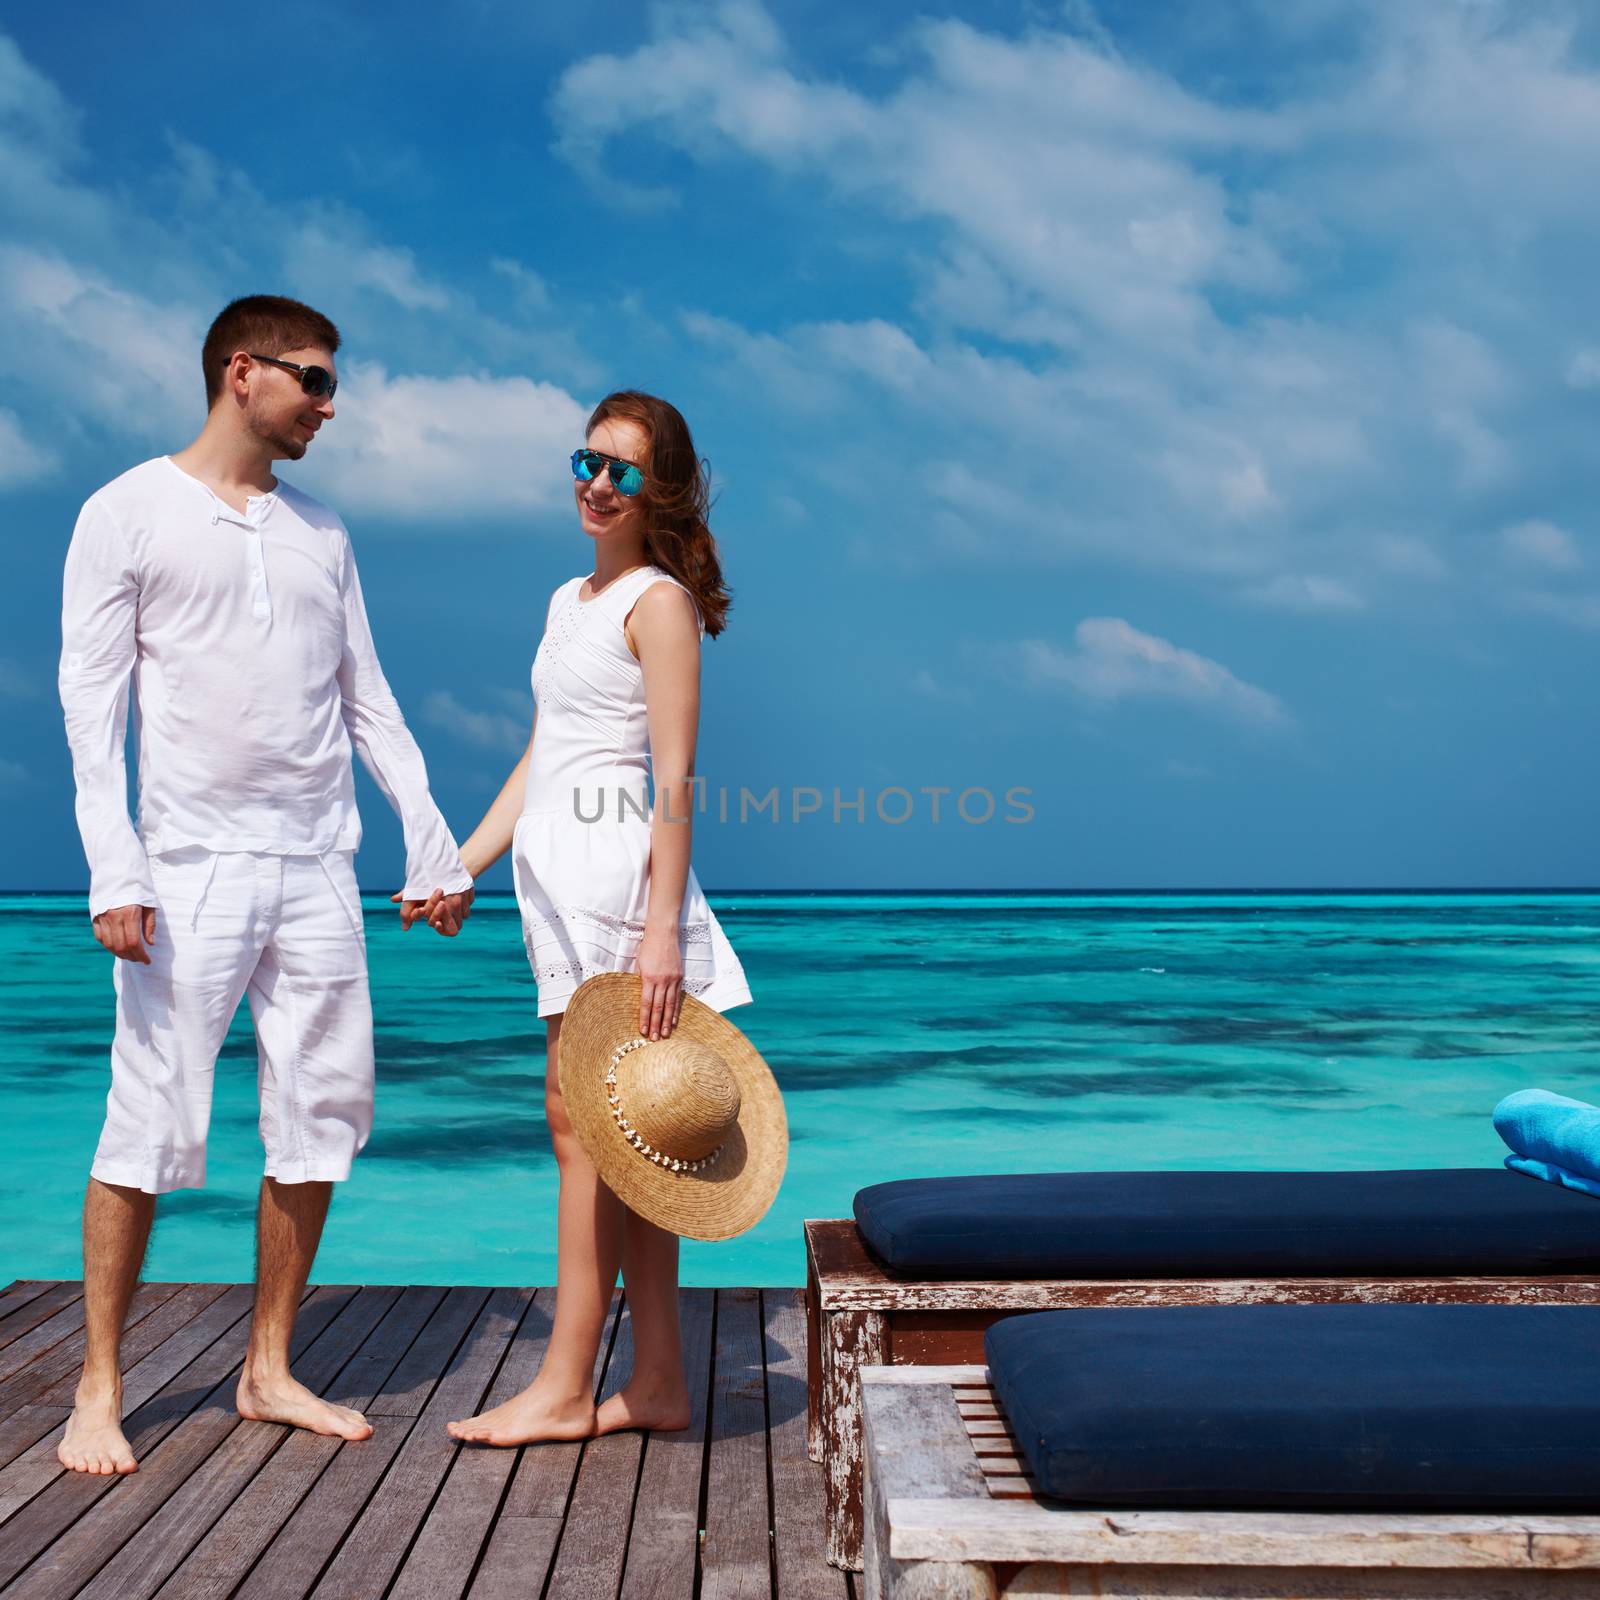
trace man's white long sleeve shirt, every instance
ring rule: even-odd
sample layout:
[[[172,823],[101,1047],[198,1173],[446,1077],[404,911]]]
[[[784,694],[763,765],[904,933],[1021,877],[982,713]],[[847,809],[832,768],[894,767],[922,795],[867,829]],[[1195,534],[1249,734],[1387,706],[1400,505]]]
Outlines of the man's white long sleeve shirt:
[[[90,869],[91,915],[122,905],[155,903],[147,855],[196,844],[212,850],[304,854],[356,848],[362,836],[350,760],[353,745],[403,822],[406,847],[406,898],[463,890],[472,884],[453,838],[430,794],[425,765],[378,663],[348,533],[335,512],[283,482],[240,514],[164,455],[128,471],[90,497],[77,520],[65,566],[59,683],[76,783],[76,814]],[[124,750],[130,681],[138,713],[138,822],[128,817]]]

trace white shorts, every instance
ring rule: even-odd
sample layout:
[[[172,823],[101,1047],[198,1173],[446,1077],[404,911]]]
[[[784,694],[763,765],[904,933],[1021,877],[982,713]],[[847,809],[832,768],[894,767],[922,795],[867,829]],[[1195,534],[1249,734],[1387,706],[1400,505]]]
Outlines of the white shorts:
[[[203,1185],[215,1062],[241,997],[248,994],[258,1045],[259,1128],[266,1152],[265,1175],[287,1183],[345,1179],[371,1131],[374,1082],[373,1035],[364,932],[352,850],[289,856],[190,847],[150,857],[157,902],[155,937],[148,964],[114,961],[117,1016],[107,1114],[91,1173],[97,1180],[154,1193]]]

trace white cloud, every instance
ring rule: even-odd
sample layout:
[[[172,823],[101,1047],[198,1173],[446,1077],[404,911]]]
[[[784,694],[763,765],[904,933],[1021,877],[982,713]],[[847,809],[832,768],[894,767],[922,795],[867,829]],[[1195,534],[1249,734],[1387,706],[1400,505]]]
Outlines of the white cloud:
[[[1503,552],[1514,564],[1554,572],[1564,572],[1576,570],[1583,565],[1583,557],[1577,542],[1569,532],[1545,520],[1527,520],[1502,529],[1500,537]]]
[[[0,788],[19,788],[32,781],[32,773],[25,764],[6,758],[0,758]]]
[[[1405,577],[1429,579],[1438,579],[1447,576],[1450,569],[1438,552],[1424,539],[1410,535],[1382,535],[1375,540],[1372,547],[1375,563],[1383,571]]]
[[[1238,678],[1222,664],[1135,628],[1121,617],[1087,618],[1077,625],[1071,650],[1041,639],[1022,640],[1011,649],[1010,660],[1026,684],[1040,689],[1065,691],[1093,704],[1113,705],[1129,699],[1174,700],[1261,726],[1285,726],[1292,720],[1278,696]]]
[[[1030,470],[1059,498],[1051,552],[1037,523],[934,510],[928,524],[950,559],[991,560],[1039,537],[1038,555],[1093,551],[1145,564],[1230,572],[1261,587],[1263,601],[1337,612],[1384,580],[1390,591],[1448,570],[1438,545],[1493,493],[1500,507],[1548,477],[1572,435],[1533,418],[1548,392],[1551,330],[1585,314],[1597,231],[1578,148],[1600,133],[1600,81],[1559,12],[1536,6],[1371,7],[1328,19],[1349,44],[1336,71],[1307,55],[1304,28],[1280,8],[1256,19],[1291,64],[1260,101],[1225,97],[1120,54],[1103,28],[1041,22],[1009,35],[954,21],[913,23],[888,44],[870,89],[817,73],[755,0],[661,10],[636,50],[587,58],[565,74],[550,107],[567,153],[626,171],[641,139],[655,138],[706,164],[748,161],[811,188],[799,203],[860,218],[897,249],[915,288],[902,314],[769,330],[691,312],[688,331],[729,359],[729,386],[757,378],[770,401],[807,419],[839,419],[861,442],[914,436],[920,454],[954,467],[1026,439]],[[1424,495],[1438,530],[1354,543],[1346,571],[1293,588],[1277,575],[1308,566],[1337,530],[1412,519]],[[1572,283],[1567,307],[1549,297],[1564,273]]]
[[[1265,582],[1248,586],[1242,592],[1246,600],[1266,608],[1305,613],[1348,613],[1364,610],[1367,602],[1362,594],[1343,580],[1329,576],[1312,574],[1281,574]]]
[[[0,248],[0,301],[13,313],[7,339],[0,344],[0,374],[43,387],[50,400],[78,423],[86,416],[126,438],[166,440],[203,417],[203,385],[198,354],[207,323],[194,306],[154,300],[119,286],[105,275],[48,252],[15,246]]]
[[[1589,346],[1578,350],[1571,359],[1567,369],[1566,380],[1569,386],[1576,389],[1588,389],[1600,387],[1600,347]]]
[[[521,720],[505,712],[471,709],[448,690],[437,690],[429,693],[422,702],[421,718],[424,723],[448,732],[462,743],[489,750],[519,755],[527,747],[532,726],[532,719]]]
[[[407,244],[378,237],[368,219],[343,204],[321,199],[276,200],[200,145],[169,138],[169,160],[126,189],[100,184],[79,151],[77,111],[0,33],[0,300],[6,327],[0,358],[9,409],[0,409],[0,491],[41,477],[78,455],[101,466],[133,447],[172,449],[197,433],[206,415],[198,352],[212,315],[239,288],[278,286],[331,310],[347,337],[338,421],[288,477],[328,491],[345,514],[384,513],[410,522],[529,513],[557,503],[567,481],[560,466],[587,415],[565,388],[507,373],[510,362],[576,355],[577,340],[532,318],[538,279],[526,272],[517,283],[518,326],[509,327],[427,271]],[[415,370],[394,377],[360,356],[375,336],[417,352]],[[245,263],[232,240],[248,240],[248,279],[240,285]],[[595,377],[586,357],[561,366]]]
[[[0,489],[22,486],[50,476],[58,466],[58,459],[54,453],[26,435],[20,421],[13,412],[0,407]]]
[[[406,310],[449,310],[453,297],[444,286],[427,278],[419,269],[412,251],[371,241],[364,220],[342,207],[315,205],[289,236],[287,253],[294,266],[298,280],[306,284],[339,285],[341,294],[360,289],[372,289]]]
[[[1531,591],[1512,595],[1508,602],[1512,610],[1552,617],[1569,625],[1590,631],[1600,630],[1600,595],[1577,592],[1541,592]]]
[[[941,703],[959,705],[970,705],[974,697],[972,691],[965,684],[948,682],[934,673],[931,669],[924,667],[914,670],[907,684],[913,694]]]
[[[336,418],[307,456],[306,482],[338,506],[407,521],[430,522],[523,515],[559,508],[570,496],[571,475],[565,463],[574,439],[581,439],[588,410],[562,388],[520,377],[390,375],[377,363],[355,363],[341,385]]]

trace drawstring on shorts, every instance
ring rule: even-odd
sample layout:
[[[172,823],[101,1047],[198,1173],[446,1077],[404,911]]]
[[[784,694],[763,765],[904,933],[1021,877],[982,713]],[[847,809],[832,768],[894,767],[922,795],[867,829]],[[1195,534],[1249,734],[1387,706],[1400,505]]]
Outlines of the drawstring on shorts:
[[[220,853],[213,852],[205,879],[196,902],[191,922],[191,931],[197,931],[200,915],[211,888],[220,858]]]

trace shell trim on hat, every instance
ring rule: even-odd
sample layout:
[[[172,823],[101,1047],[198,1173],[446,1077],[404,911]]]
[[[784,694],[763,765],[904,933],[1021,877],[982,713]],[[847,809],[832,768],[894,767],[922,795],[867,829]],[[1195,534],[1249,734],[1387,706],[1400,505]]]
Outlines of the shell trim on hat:
[[[650,1043],[642,1036],[636,1036],[618,1045],[613,1052],[605,1081],[611,1113],[618,1127],[632,1147],[651,1162],[675,1173],[697,1173],[709,1167],[719,1158],[724,1146],[721,1142],[706,1156],[696,1160],[689,1160],[668,1156],[665,1152],[654,1149],[629,1123],[622,1107],[617,1086],[617,1067],[628,1053]]]

